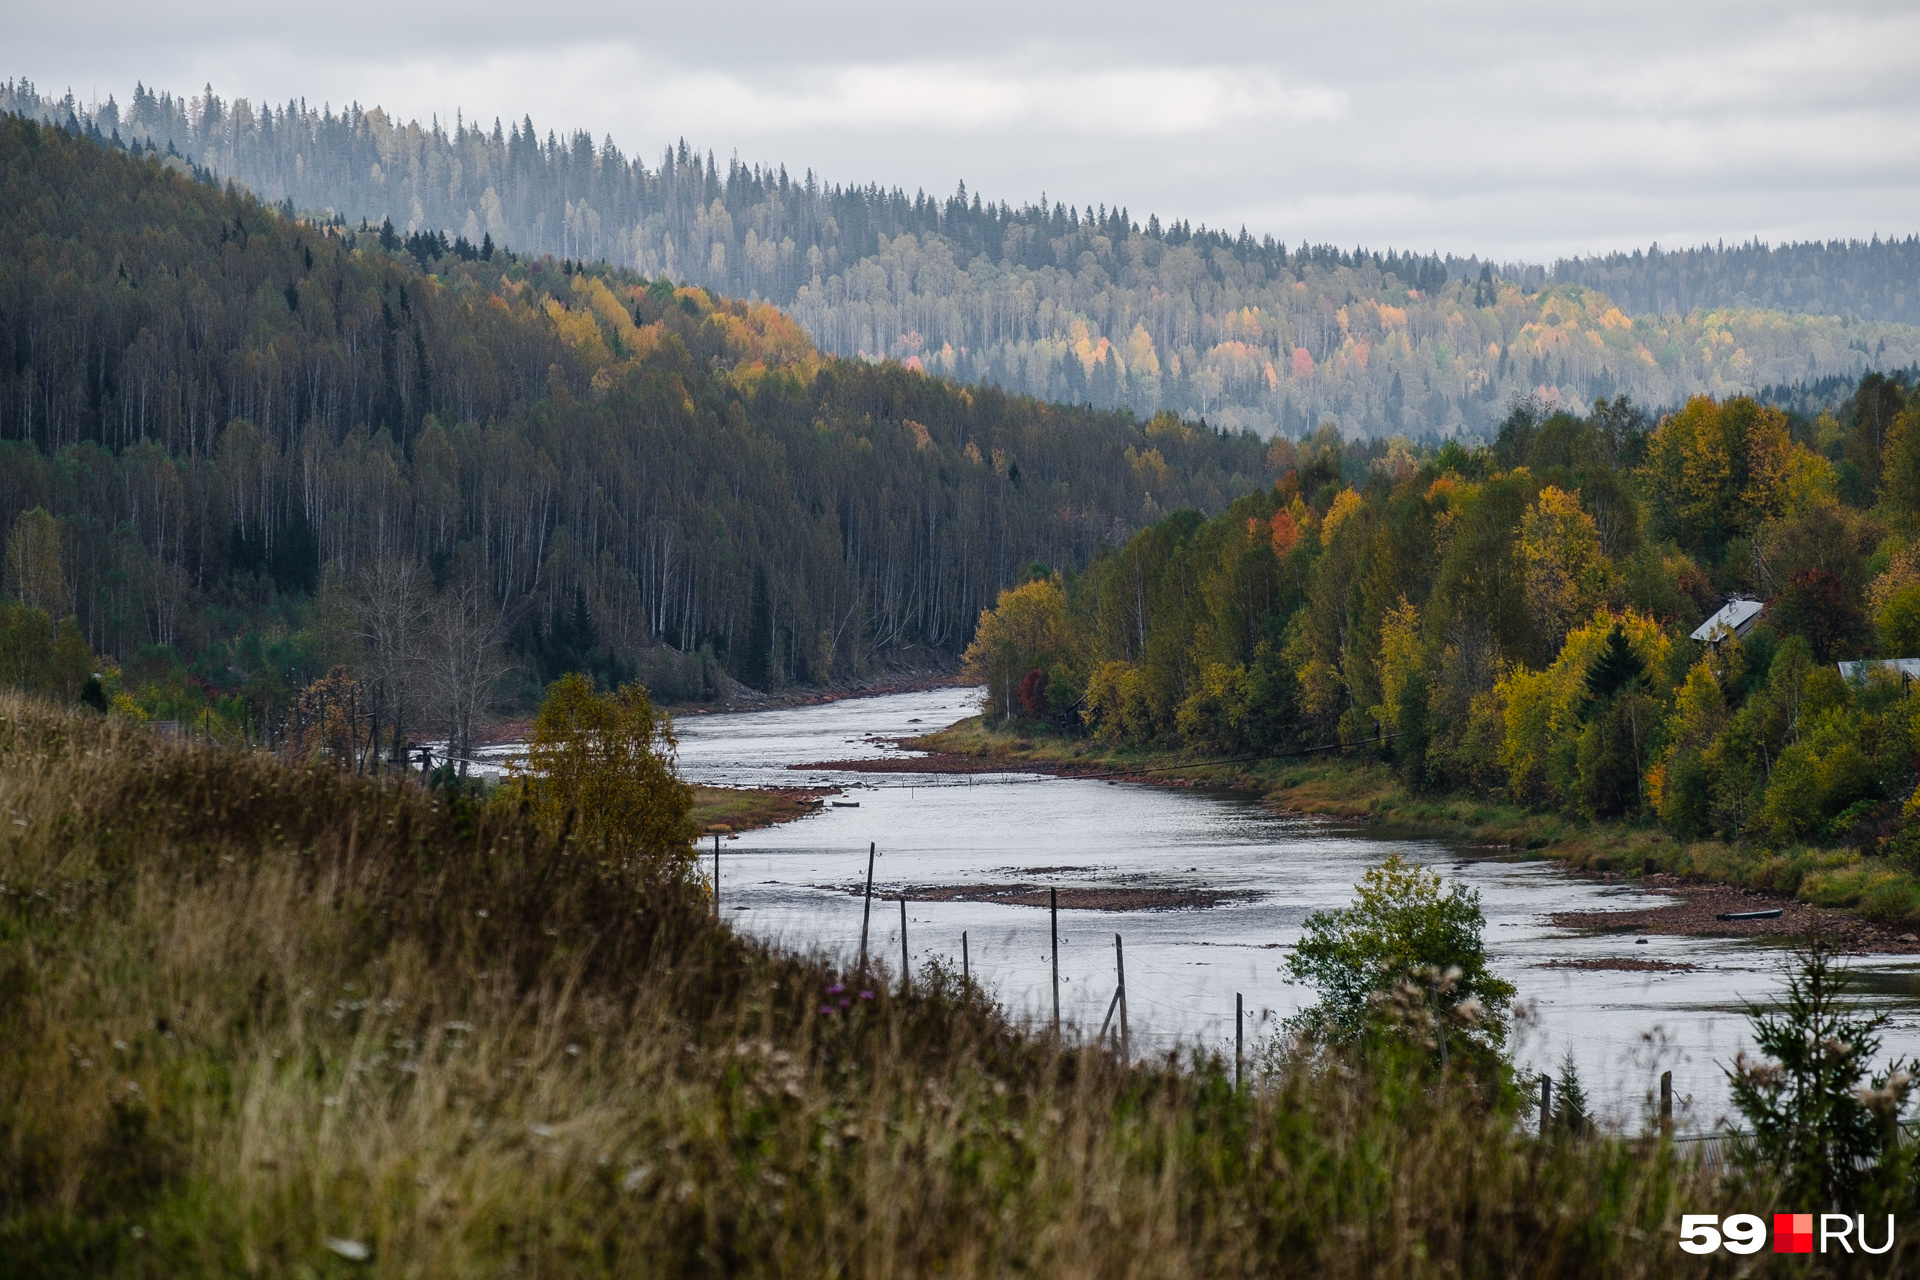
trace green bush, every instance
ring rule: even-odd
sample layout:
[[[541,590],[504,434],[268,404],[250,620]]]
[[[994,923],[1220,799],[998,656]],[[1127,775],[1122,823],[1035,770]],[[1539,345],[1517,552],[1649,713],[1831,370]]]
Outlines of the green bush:
[[[1668,766],[1659,815],[1668,828],[1683,839],[1697,839],[1706,836],[1712,830],[1712,778],[1698,750],[1684,750],[1675,754]]]

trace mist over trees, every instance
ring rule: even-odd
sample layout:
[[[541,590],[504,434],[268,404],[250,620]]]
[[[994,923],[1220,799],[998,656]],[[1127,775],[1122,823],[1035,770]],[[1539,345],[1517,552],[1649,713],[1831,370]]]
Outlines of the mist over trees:
[[[1920,323],[1920,236],[1881,240],[1877,235],[1868,241],[1816,241],[1772,246],[1759,241],[1676,250],[1660,247],[1557,261],[1551,270],[1552,281],[1600,289],[1630,314],[1680,314],[1722,308],[1751,308],[1784,312]]]
[[[238,188],[194,181],[163,162],[9,116],[0,121],[0,530],[15,537],[7,588],[40,628],[35,670],[54,671],[56,641],[121,661],[129,690],[157,686],[149,713],[222,705],[232,721],[285,714],[302,688],[342,664],[359,674],[355,713],[389,729],[404,718],[464,740],[510,666],[530,687],[577,669],[614,683],[641,673],[668,700],[720,693],[728,675],[764,688],[842,678],[904,654],[958,650],[982,609],[1034,562],[1070,567],[1180,506],[1216,510],[1272,478],[1263,442],[1162,416],[1149,421],[964,388],[900,366],[824,357],[781,311],[666,282],[381,228],[364,232],[296,223]],[[332,703],[310,711],[324,733]]]
[[[1637,253],[1536,267],[1486,264],[1476,259],[1303,245],[1133,216],[1127,209],[986,201],[962,185],[949,197],[835,183],[674,146],[652,167],[583,132],[542,135],[533,123],[395,122],[382,111],[225,101],[210,89],[186,98],[138,87],[125,108],[111,99],[95,111],[11,81],[0,92],[0,109],[152,146],[293,210],[330,210],[348,221],[391,222],[399,235],[431,233],[612,265],[788,308],[826,352],[890,356],[931,372],[1069,403],[1206,417],[1213,424],[1300,437],[1331,418],[1350,434],[1492,434],[1516,394],[1566,408],[1625,393],[1646,406],[1678,406],[1693,394],[1727,395],[1920,363],[1920,240]]]

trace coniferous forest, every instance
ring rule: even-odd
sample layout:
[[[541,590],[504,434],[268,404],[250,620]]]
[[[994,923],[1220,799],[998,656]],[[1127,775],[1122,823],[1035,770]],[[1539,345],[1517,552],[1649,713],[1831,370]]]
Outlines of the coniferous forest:
[[[400,123],[381,110],[223,100],[211,87],[188,98],[138,87],[124,108],[112,99],[95,110],[12,81],[0,89],[0,109],[153,148],[176,163],[240,182],[268,202],[370,224],[617,266],[787,308],[826,353],[885,356],[955,378],[1064,402],[1206,417],[1212,424],[1299,437],[1331,418],[1349,434],[1492,434],[1515,396],[1535,395],[1555,409],[1626,394],[1642,405],[1676,407],[1695,393],[1720,397],[1920,362],[1920,239],[1637,252],[1535,266],[1444,254],[1285,243],[1104,205],[1078,208],[1044,198],[1014,206],[959,187],[949,197],[832,182],[778,165],[721,164],[682,141],[650,165],[580,131],[563,137],[521,121]]]
[[[0,521],[12,535],[12,624],[47,641],[21,664],[55,685],[84,679],[94,653],[122,664],[121,691],[159,718],[210,717],[227,734],[277,733],[307,685],[372,644],[388,731],[425,722],[461,737],[490,688],[539,687],[562,671],[589,668],[611,681],[642,672],[665,697],[714,696],[730,677],[760,688],[834,680],[888,659],[928,661],[965,645],[979,611],[1033,562],[1070,567],[1176,508],[1218,509],[1271,479],[1265,444],[1249,436],[964,388],[896,365],[823,357],[784,313],[658,279],[389,230],[364,236],[297,223],[250,196],[73,134],[11,117],[0,123],[0,175],[11,198],[0,214]]]

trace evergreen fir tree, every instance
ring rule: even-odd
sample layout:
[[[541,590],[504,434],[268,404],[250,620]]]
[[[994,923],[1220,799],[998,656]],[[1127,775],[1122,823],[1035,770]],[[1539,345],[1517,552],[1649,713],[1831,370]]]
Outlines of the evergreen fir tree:
[[[1612,701],[1619,693],[1639,689],[1645,681],[1645,665],[1634,651],[1622,628],[1617,623],[1609,632],[1603,649],[1590,666],[1585,678],[1585,687],[1589,707],[1596,707]]]
[[[1553,1125],[1571,1134],[1583,1134],[1589,1126],[1588,1103],[1570,1047],[1564,1054],[1558,1078],[1555,1083],[1555,1096]]]

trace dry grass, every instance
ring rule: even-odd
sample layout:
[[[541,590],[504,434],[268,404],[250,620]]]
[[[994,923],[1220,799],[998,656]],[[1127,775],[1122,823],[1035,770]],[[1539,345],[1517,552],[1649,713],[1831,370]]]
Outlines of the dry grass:
[[[1713,1211],[1722,1192],[1679,1166],[1661,1142],[1627,1137],[1539,1144],[1509,1098],[1403,1065],[1288,1062],[1256,1092],[1237,1094],[1217,1062],[1121,1067],[1109,1053],[1023,1031],[939,969],[918,974],[911,995],[829,995],[839,976],[820,960],[769,951],[711,922],[684,862],[618,865],[535,831],[520,814],[443,804],[414,788],[162,744],[135,730],[4,701],[0,722],[0,1273],[12,1275],[1004,1275],[1176,1277],[1230,1275],[1672,1275],[1712,1270],[1673,1245],[1679,1213]]]
[[[827,790],[815,788],[752,789],[701,785],[694,787],[692,821],[701,832],[743,832],[791,821],[815,812],[824,799]]]

